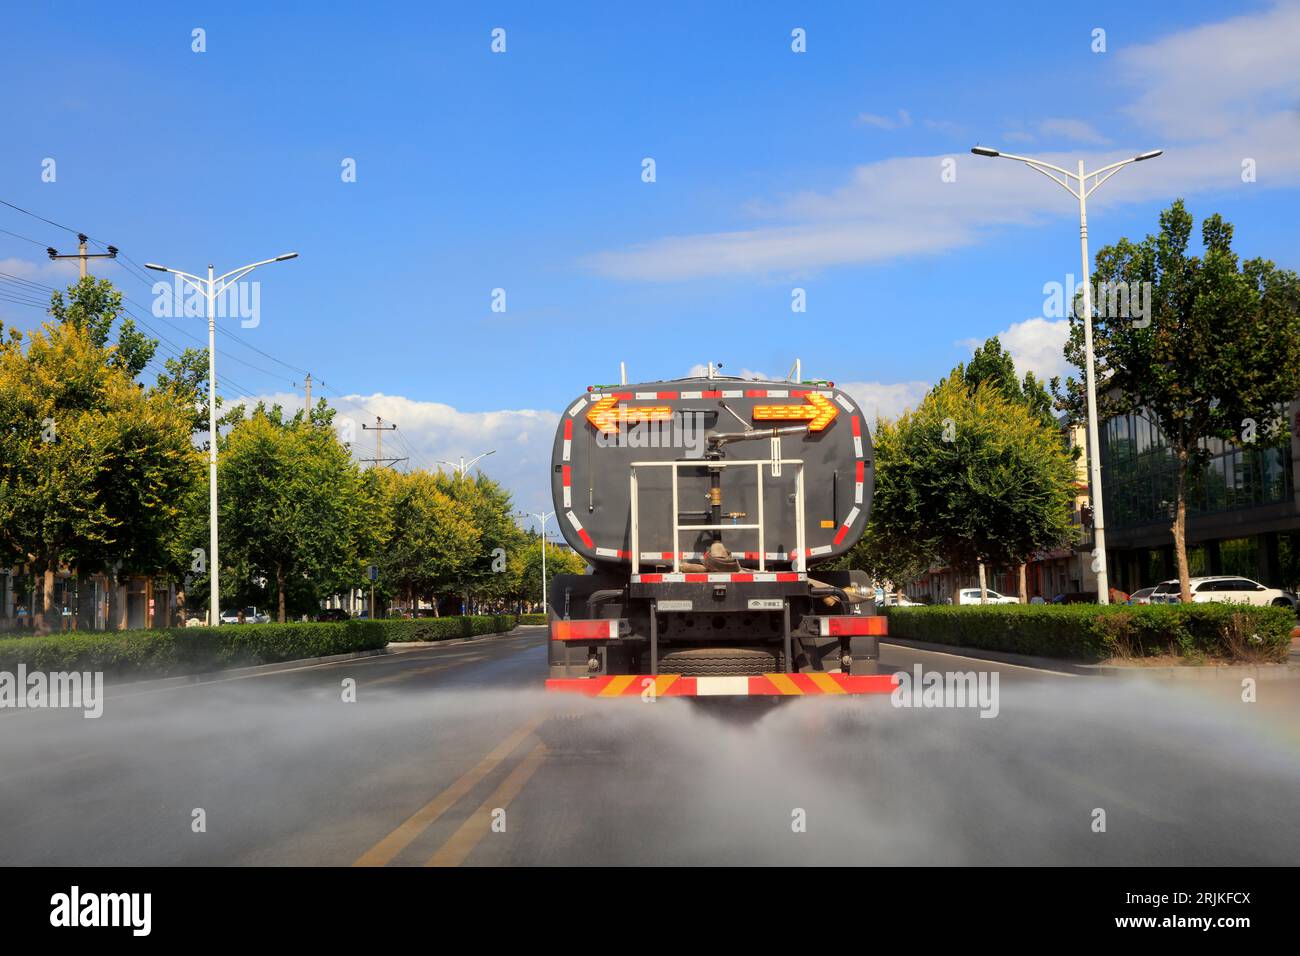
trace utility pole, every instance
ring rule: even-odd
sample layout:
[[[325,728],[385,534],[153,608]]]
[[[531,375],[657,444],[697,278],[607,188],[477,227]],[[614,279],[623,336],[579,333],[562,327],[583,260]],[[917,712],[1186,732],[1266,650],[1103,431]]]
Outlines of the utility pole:
[[[312,406],[311,397],[311,391],[312,377],[310,373],[307,373],[305,380],[306,402],[306,410],[308,423],[310,423],[310,418]]]
[[[384,458],[382,452],[382,432],[397,430],[397,424],[384,425],[381,416],[376,416],[376,424],[372,426],[363,423],[362,428],[366,430],[374,431],[376,435],[376,446],[374,458],[361,459],[361,461],[373,463],[374,467],[379,467],[384,464],[395,464],[408,458]]]
[[[88,274],[87,260],[100,258],[111,259],[116,259],[118,252],[117,248],[111,245],[106,247],[108,251],[104,254],[88,254],[87,249],[88,237],[84,234],[78,234],[79,250],[76,254],[60,254],[53,247],[48,247],[46,251],[51,260],[74,258],[79,259],[79,270],[81,279],[87,278]]]

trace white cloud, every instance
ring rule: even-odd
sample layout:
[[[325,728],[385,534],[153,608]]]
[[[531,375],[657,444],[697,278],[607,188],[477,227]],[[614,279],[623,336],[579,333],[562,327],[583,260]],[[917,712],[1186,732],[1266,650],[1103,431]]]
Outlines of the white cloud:
[[[915,408],[932,388],[932,383],[917,381],[895,383],[869,382],[837,382],[837,386],[855,399],[863,410],[866,421],[874,425],[876,418],[895,419],[903,412]]]
[[[1285,1],[1262,13],[1247,14],[1164,37],[1148,44],[1129,47],[1116,54],[1120,75],[1140,93],[1125,110],[1140,124],[1163,136],[1188,140],[1219,138],[1252,129],[1280,113],[1288,114],[1295,132],[1297,101],[1300,97],[1300,58],[1297,54],[1297,39],[1300,35],[1300,4]]]
[[[1064,346],[1068,338],[1069,324],[1067,319],[1053,320],[1034,316],[996,333],[1002,346],[1012,356],[1018,375],[1022,378],[1030,370],[1044,383],[1054,376],[1066,377],[1077,372],[1064,356]],[[972,350],[983,344],[983,339],[967,339],[958,343]]]
[[[552,443],[561,413],[551,410],[521,409],[469,412],[447,404],[378,393],[326,398],[338,412],[334,424],[342,429],[351,425],[354,434],[353,455],[358,459],[375,457],[374,432],[362,430],[362,424],[374,425],[376,415],[398,426],[398,432],[383,432],[383,457],[409,457],[398,467],[450,468],[439,460],[457,463],[462,455],[467,461],[491,449],[495,452],[473,466],[510,489],[516,506],[533,512],[552,510],[549,481]],[[274,393],[258,396],[292,411],[302,406],[302,394]]]
[[[1091,144],[1104,144],[1110,141],[1086,121],[1074,119],[1056,118],[1042,121],[1039,125],[1039,132],[1046,137],[1053,137]]]
[[[718,276],[808,274],[819,269],[938,253],[976,242],[987,228],[1074,215],[1070,200],[1057,187],[1013,162],[977,158],[966,154],[892,158],[856,167],[841,188],[744,204],[744,213],[765,223],[742,229],[669,236],[593,254],[581,260],[584,267],[613,279],[675,281]],[[1156,146],[1151,132],[1201,138],[1170,149],[1161,159],[1122,171],[1090,200],[1096,208],[1241,187],[1242,159],[1256,160],[1259,180],[1250,189],[1300,185],[1300,122],[1295,107],[1300,88],[1300,57],[1294,57],[1294,37],[1300,34],[1300,7],[1289,5],[1258,15],[1238,18],[1171,36],[1121,54],[1122,77],[1133,86],[1136,99],[1126,106],[1142,135],[1121,148],[1041,155],[1041,159],[1072,169],[1080,157],[1092,169]],[[1081,142],[1104,142],[1097,130],[1079,120],[1047,119],[1040,126]],[[945,182],[940,176],[946,161],[956,160],[957,181]],[[893,119],[865,114],[860,119],[882,127]],[[1209,119],[1201,123],[1203,104]]]
[[[891,130],[912,125],[911,115],[905,109],[899,109],[894,117],[884,115],[867,113],[860,113],[856,119],[859,124],[885,130]]]

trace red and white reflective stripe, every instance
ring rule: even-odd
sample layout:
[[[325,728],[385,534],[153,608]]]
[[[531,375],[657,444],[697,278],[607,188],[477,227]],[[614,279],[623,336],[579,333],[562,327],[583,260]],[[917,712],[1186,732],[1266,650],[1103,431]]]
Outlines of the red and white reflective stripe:
[[[544,683],[547,691],[576,693],[594,697],[627,697],[788,696],[891,694],[897,686],[895,675],[849,675],[834,673],[817,672],[787,674],[775,673],[756,676],[724,676],[692,677],[668,674],[656,675],[611,675],[583,678],[549,679]]]
[[[646,391],[642,392],[635,392],[634,396],[636,400],[675,400],[679,398],[679,393],[675,391]]]
[[[564,421],[563,443],[562,454],[562,461],[566,462],[570,461],[572,449],[573,429],[573,421],[571,418]]]
[[[620,550],[597,547],[595,550],[597,555],[603,557],[619,559],[630,559],[630,552],[624,550]]]
[[[762,572],[712,573],[679,572],[675,573],[659,573],[635,574],[631,576],[632,583],[784,583],[803,581],[807,580],[807,574],[800,572]]]
[[[813,557],[831,553],[834,547],[827,545],[808,549],[808,556]]]
[[[855,407],[841,394],[834,395],[837,402],[847,411],[851,413],[855,411]]]
[[[855,453],[855,457],[859,459],[863,459],[863,450],[861,424],[861,418],[855,415],[851,417],[851,422]]]
[[[851,510],[838,530],[834,538],[834,545],[839,546],[842,542],[849,532],[851,527],[860,513],[860,509],[855,505]]]
[[[584,528],[574,512],[570,510],[566,512],[566,516],[577,532],[580,538],[588,548],[595,548],[594,542],[590,535]]]
[[[859,459],[856,463],[855,468],[855,504],[863,505],[864,493],[865,464],[863,460]]]
[[[577,416],[587,404],[588,400],[586,397],[581,397],[568,411],[568,413],[571,418]]]
[[[563,505],[566,508],[572,508],[571,493],[571,467],[567,462],[562,465],[562,483]]]
[[[819,627],[819,635],[823,637],[836,636],[872,635],[884,636],[888,634],[888,619],[884,616],[838,615],[840,616],[822,616],[818,617]]]
[[[605,640],[616,639],[618,635],[619,621],[615,619],[600,619],[598,620],[559,620],[551,622],[551,636],[553,640],[566,641]]]

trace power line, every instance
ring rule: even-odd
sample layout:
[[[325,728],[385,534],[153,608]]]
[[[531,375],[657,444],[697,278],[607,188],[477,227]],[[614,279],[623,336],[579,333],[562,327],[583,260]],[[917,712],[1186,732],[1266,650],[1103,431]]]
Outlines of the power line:
[[[41,216],[28,210],[0,198],[0,204],[6,206],[24,214],[53,226],[63,229],[75,235],[79,232],[77,230]]]
[[[5,234],[31,243],[43,249],[47,248],[47,244],[23,235],[4,229],[0,229],[0,232]]]

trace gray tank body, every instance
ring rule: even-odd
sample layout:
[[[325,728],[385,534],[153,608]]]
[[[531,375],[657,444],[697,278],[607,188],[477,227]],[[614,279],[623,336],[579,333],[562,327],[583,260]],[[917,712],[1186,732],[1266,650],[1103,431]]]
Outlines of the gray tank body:
[[[563,535],[576,552],[600,569],[614,571],[632,566],[632,515],[630,478],[633,463],[687,461],[678,471],[677,508],[680,524],[710,524],[711,454],[718,454],[723,525],[759,524],[759,466],[731,463],[762,461],[762,551],[766,568],[803,568],[845,553],[860,539],[870,514],[874,475],[871,437],[861,408],[845,393],[829,384],[796,384],[716,377],[694,378],[595,388],[571,403],[562,414],[553,449],[551,483],[557,520]],[[638,553],[640,570],[669,567],[673,561],[672,468],[637,464]],[[759,567],[759,530],[736,528],[721,530],[721,541],[746,569]],[[708,548],[713,532],[683,529],[676,549],[682,561],[698,561]],[[796,502],[799,470],[803,473],[804,556],[797,555],[798,526]],[[763,431],[762,436],[710,445],[711,436],[744,434],[747,427]],[[781,431],[779,475],[773,475],[773,428]]]

